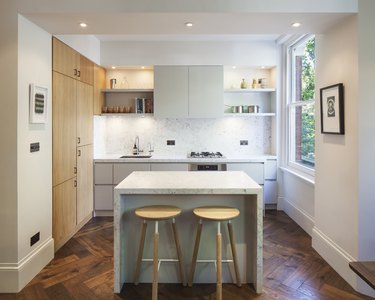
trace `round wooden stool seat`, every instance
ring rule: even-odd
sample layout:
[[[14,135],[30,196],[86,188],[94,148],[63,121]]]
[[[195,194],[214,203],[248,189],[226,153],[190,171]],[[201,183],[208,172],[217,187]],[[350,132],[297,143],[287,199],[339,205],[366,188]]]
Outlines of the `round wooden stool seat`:
[[[213,220],[217,221],[221,221],[230,220],[235,218],[239,216],[240,212],[237,208],[222,206],[203,206],[205,207],[200,207],[193,209],[193,213],[197,216],[203,219]]]
[[[143,219],[150,220],[165,220],[176,217],[176,216],[180,215],[182,210],[179,208],[175,206],[165,205],[153,205],[151,206],[146,206],[138,208],[135,211],[135,215]]]

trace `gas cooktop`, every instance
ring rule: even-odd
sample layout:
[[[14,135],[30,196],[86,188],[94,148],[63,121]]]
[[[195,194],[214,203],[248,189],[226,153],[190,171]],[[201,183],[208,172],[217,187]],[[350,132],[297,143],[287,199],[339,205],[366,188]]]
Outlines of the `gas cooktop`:
[[[190,158],[226,158],[219,152],[192,152],[187,156]]]

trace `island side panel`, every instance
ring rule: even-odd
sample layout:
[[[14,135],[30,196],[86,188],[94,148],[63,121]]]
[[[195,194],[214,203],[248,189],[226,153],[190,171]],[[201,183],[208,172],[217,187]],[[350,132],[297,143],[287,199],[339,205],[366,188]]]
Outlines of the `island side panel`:
[[[195,236],[197,219],[192,212],[193,207],[205,205],[225,205],[238,207],[241,212],[240,217],[233,221],[240,266],[241,278],[243,282],[253,283],[257,292],[261,290],[262,268],[262,245],[256,245],[259,240],[259,231],[262,236],[262,202],[258,203],[256,195],[121,195],[116,194],[115,207],[119,214],[115,213],[115,237],[119,242],[115,243],[115,292],[119,292],[124,282],[133,282],[134,262],[139,241],[140,220],[134,216],[134,209],[144,205],[163,204],[176,205],[182,208],[183,212],[176,220],[182,247],[186,275],[190,269],[191,258]],[[216,226],[215,222],[204,222],[199,259],[211,259],[215,257],[215,242]],[[160,254],[170,258],[175,256],[173,236],[170,226],[167,222],[162,222],[158,225],[161,237]],[[199,263],[197,267],[197,271],[194,278],[194,282],[216,282],[214,264]],[[159,277],[159,282],[178,282],[177,267],[176,263],[166,263],[161,266]],[[151,237],[155,225],[150,221],[148,228],[144,257],[152,257]],[[222,229],[223,235],[223,257],[231,258],[230,247],[226,227],[223,223]],[[143,263],[140,282],[151,282],[151,264]],[[233,282],[233,269],[231,264],[223,264],[223,282]],[[259,226],[259,207],[261,221]]]
[[[250,242],[248,243],[250,259],[247,262],[248,277],[251,278],[251,281],[254,285],[255,290],[258,294],[262,293],[263,277],[263,194],[262,189],[258,194],[254,195],[247,195],[246,204],[246,212],[248,217],[246,219],[246,228],[248,228],[246,240]]]

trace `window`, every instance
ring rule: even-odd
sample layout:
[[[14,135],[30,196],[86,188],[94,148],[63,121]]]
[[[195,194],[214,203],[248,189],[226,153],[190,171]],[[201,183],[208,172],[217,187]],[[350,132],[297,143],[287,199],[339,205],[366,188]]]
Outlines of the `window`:
[[[289,87],[287,99],[288,99],[288,147],[287,151],[288,155],[288,165],[292,167],[306,172],[313,175],[315,164],[315,39],[312,35],[301,39],[289,47],[288,56],[289,65],[288,71]]]

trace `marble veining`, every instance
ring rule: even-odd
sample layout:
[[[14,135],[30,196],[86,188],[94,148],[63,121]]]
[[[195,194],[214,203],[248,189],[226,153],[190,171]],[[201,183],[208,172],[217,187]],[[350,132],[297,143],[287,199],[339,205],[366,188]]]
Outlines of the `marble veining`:
[[[133,147],[136,135],[140,137],[140,148],[147,152],[148,146],[148,142],[152,144],[155,150],[154,154],[159,155],[185,155],[192,151],[219,151],[226,155],[252,155],[267,154],[271,153],[272,147],[272,119],[267,117],[251,117],[231,116],[213,119],[158,119],[146,114],[143,118],[136,115],[122,116],[113,116],[96,116],[94,119],[94,155],[117,153],[130,153]],[[239,140],[248,140],[248,146],[240,146]],[[168,146],[166,140],[175,140],[175,146]]]

